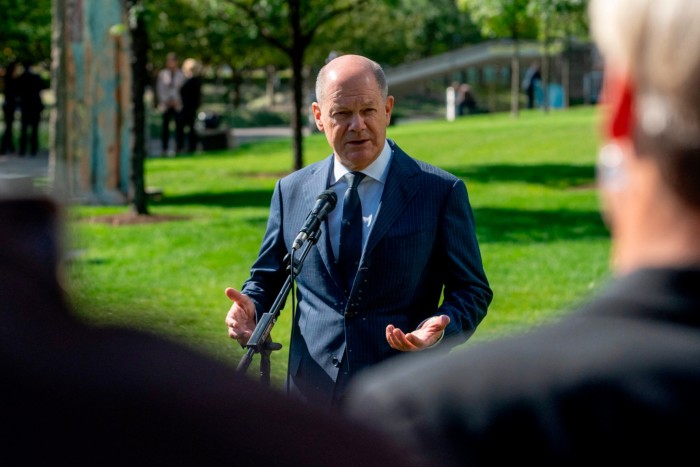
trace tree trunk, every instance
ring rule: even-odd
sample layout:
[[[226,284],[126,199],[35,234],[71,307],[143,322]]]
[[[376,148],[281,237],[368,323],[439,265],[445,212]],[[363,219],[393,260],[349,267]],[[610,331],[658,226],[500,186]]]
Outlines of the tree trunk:
[[[277,90],[275,85],[277,70],[273,65],[269,65],[265,67],[266,79],[266,97],[268,102],[268,106],[270,109],[274,109],[276,103],[275,100],[275,93]]]
[[[146,154],[146,113],[144,101],[145,89],[149,79],[147,67],[149,44],[147,30],[143,19],[138,13],[141,0],[122,0],[129,19],[129,27],[131,42],[132,100],[133,123],[131,161],[131,180],[129,198],[131,210],[141,215],[148,215],[148,210],[144,167]]]
[[[571,46],[570,36],[567,30],[566,34],[564,52],[562,55],[563,59],[562,70],[562,81],[564,89],[564,107],[567,108],[570,106],[570,68]]]
[[[73,194],[74,181],[70,169],[68,145],[68,99],[68,78],[66,68],[68,48],[64,46],[66,42],[66,20],[65,15],[66,5],[64,0],[54,0],[52,4],[53,12],[52,77],[51,82],[56,101],[54,110],[51,114],[50,151],[51,165],[49,163],[51,183],[55,192],[60,196],[69,199]]]
[[[302,37],[299,6],[298,0],[292,0],[289,2],[290,10],[290,19],[293,32],[293,37],[292,48],[290,56],[292,67],[293,109],[291,121],[293,136],[294,170],[299,170],[304,166],[303,159],[303,124],[302,117],[303,95],[303,61],[305,50],[307,45]]]
[[[548,40],[545,40],[545,50],[542,57],[542,79],[541,83],[543,96],[543,101],[542,103],[544,112],[547,113],[549,109],[548,89],[549,85],[550,65],[549,67]]]
[[[511,113],[512,117],[518,117],[519,113],[520,82],[520,62],[519,43],[516,36],[513,40],[513,50],[511,68],[512,68],[511,75]]]
[[[233,108],[236,110],[240,108],[242,103],[242,87],[244,79],[243,78],[243,71],[235,67],[231,66],[232,72],[231,81],[232,97],[231,102],[232,100]]]
[[[542,61],[542,81],[543,103],[543,110],[546,114],[549,109],[549,94],[548,90],[550,78],[549,45],[550,47],[549,24],[549,16],[544,21],[544,39],[543,37],[544,47]]]

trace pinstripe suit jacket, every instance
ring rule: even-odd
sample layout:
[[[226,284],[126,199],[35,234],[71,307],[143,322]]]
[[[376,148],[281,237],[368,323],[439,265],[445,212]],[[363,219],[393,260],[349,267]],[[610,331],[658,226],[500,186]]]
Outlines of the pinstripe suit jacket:
[[[290,348],[289,373],[291,390],[311,402],[326,405],[334,403],[342,397],[348,378],[365,368],[399,353],[388,345],[385,336],[386,325],[392,324],[407,332],[414,330],[423,320],[435,315],[446,314],[452,319],[445,332],[446,339],[434,349],[445,350],[466,340],[484,317],[493,295],[484,272],[466,187],[462,180],[440,169],[409,156],[390,140],[392,158],[375,225],[369,234],[356,278],[349,297],[343,292],[330,244],[326,222],[320,227],[317,244],[309,252],[296,279],[298,307],[293,326]],[[258,257],[242,290],[255,302],[258,316],[269,310],[288,275],[283,261],[317,196],[329,186],[334,160],[332,156],[293,173],[278,181],[274,190],[268,224]]]

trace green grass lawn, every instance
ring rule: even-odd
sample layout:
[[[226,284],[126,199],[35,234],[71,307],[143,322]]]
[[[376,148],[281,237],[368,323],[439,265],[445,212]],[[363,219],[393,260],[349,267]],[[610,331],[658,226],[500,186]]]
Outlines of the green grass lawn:
[[[150,204],[151,214],[181,216],[178,221],[116,226],[90,221],[95,216],[124,212],[126,207],[75,206],[70,213],[68,248],[76,253],[69,265],[68,283],[81,317],[97,325],[119,324],[142,329],[186,343],[235,367],[244,351],[227,337],[224,318],[230,304],[223,291],[226,286],[240,288],[256,255],[265,228],[274,182],[292,169],[291,140],[286,139],[245,145],[233,150],[171,159],[149,159],[146,165],[147,185],[163,189],[163,198]],[[466,182],[474,211],[485,269],[494,292],[494,300],[485,319],[469,343],[513,332],[557,317],[603,284],[608,276],[609,234],[599,215],[594,180],[594,163],[598,145],[596,108],[586,107],[554,112],[522,111],[517,119],[503,113],[462,117],[456,121],[402,122],[387,132],[407,153],[454,173]],[[282,381],[286,367],[291,299],[271,334],[284,348],[272,354],[272,378],[276,385]],[[318,161],[330,153],[323,134],[313,134],[305,139],[305,164]],[[257,355],[248,373],[257,375]]]

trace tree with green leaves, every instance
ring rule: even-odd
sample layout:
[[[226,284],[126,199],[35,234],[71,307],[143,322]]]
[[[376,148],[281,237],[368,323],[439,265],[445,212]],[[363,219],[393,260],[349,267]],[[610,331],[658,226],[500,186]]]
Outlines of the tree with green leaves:
[[[305,56],[320,27],[338,17],[352,12],[357,14],[370,0],[270,0],[263,2],[252,0],[226,0],[241,10],[255,27],[259,35],[271,45],[282,52],[289,60],[292,72],[292,85],[293,103],[292,120],[294,162],[293,169],[297,170],[303,167],[303,129],[304,123],[302,117],[304,102],[304,74]]]
[[[182,56],[198,56],[214,70],[225,64],[232,72],[234,109],[240,101],[240,94],[237,90],[246,74],[253,70],[273,71],[291,68],[293,101],[291,121],[294,132],[294,170],[303,166],[302,131],[305,121],[302,117],[307,103],[303,95],[311,90],[313,83],[305,84],[305,80],[314,75],[332,51],[366,55],[387,66],[393,65],[447,51],[479,40],[481,35],[469,16],[459,11],[455,0],[273,0],[262,2],[247,0],[160,0],[155,9],[150,1],[148,7],[159,20],[149,23],[153,58],[163,56],[172,50]]]
[[[236,6],[225,0],[164,0],[158,3],[156,13],[160,19],[152,24],[149,30],[153,39],[152,55],[155,60],[163,60],[166,54],[172,51],[183,57],[192,57],[199,60],[213,74],[216,81],[221,82],[220,71],[225,68],[230,72],[231,93],[227,92],[226,103],[237,109],[242,103],[241,87],[246,77],[254,70],[289,67],[287,61],[282,53],[260,37],[255,26]]]
[[[33,63],[40,64],[48,67],[51,56],[52,9],[52,0],[0,0],[0,45],[0,64],[5,64],[15,61],[28,60]]]
[[[474,25],[468,14],[458,9],[456,0],[385,0],[368,2],[363,9],[363,14],[351,13],[338,18],[325,27],[320,28],[317,36],[318,44],[326,44],[325,48],[318,46],[310,48],[310,55],[320,53],[325,55],[315,57],[312,63],[322,62],[330,48],[347,53],[355,53],[365,55],[387,67],[395,66],[449,51],[481,41],[482,37],[478,27]]]
[[[537,32],[537,22],[528,8],[530,0],[457,0],[460,7],[467,11],[474,22],[479,25],[484,36],[495,38],[510,38],[513,43],[513,52],[511,60],[511,114],[516,117],[519,111],[520,73],[519,41],[523,39],[535,39]]]

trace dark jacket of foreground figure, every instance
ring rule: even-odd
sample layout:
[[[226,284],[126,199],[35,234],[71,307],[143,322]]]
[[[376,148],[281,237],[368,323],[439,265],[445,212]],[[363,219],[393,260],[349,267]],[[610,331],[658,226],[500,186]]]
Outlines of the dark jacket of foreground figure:
[[[667,465],[681,465],[696,457],[700,432],[700,268],[640,270],[615,282],[601,296],[560,322],[523,335],[476,345],[441,358],[377,369],[364,377],[348,398],[348,412],[393,435],[407,446],[440,460],[440,465],[497,465],[511,459],[543,465],[595,465],[603,461],[642,465],[656,459]]]
[[[4,432],[0,440],[0,465],[171,466],[257,465],[340,466],[388,466],[403,456],[375,435],[344,420],[318,412],[239,374],[235,370],[173,343],[134,331],[87,327],[74,319],[56,274],[60,263],[55,232],[58,211],[48,199],[0,200],[0,413]]]

